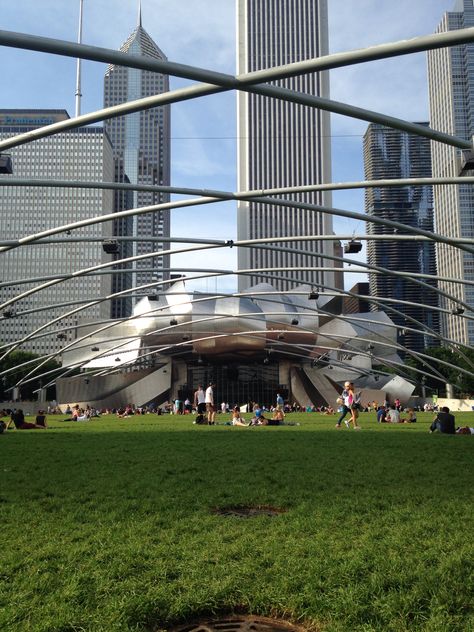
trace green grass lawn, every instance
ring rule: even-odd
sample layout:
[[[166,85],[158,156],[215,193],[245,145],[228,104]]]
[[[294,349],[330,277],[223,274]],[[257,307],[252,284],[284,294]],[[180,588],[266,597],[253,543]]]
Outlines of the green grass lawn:
[[[315,630],[330,632],[423,630],[429,632],[474,631],[474,436],[429,435],[428,428],[432,415],[419,414],[418,424],[394,426],[376,424],[373,415],[361,414],[362,432],[334,429],[335,418],[312,413],[287,416],[301,426],[252,428],[192,425],[190,417],[148,415],[120,420],[110,417],[79,423],[62,423],[50,416],[50,430],[10,431],[0,436],[1,470],[0,511],[2,534],[0,549],[0,629],[9,632],[46,631],[50,632],[156,630],[210,616],[242,612],[289,619]],[[260,516],[246,519],[216,514],[214,508],[235,505],[269,505],[287,510],[276,517]],[[456,414],[458,424],[474,426],[473,413]]]

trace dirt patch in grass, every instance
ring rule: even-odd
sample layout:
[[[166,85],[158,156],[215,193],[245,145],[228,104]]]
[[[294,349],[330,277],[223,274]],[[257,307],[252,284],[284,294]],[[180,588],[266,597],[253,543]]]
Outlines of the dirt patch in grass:
[[[285,508],[266,505],[229,505],[231,506],[216,507],[211,510],[215,514],[228,517],[249,518],[260,516],[275,517],[287,512]]]

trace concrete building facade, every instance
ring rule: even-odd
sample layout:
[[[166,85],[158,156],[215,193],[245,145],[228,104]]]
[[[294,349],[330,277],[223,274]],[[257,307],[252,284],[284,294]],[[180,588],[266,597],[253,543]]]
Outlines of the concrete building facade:
[[[243,92],[238,92],[238,187],[240,191],[267,188],[313,184],[331,181],[330,158],[330,129],[329,114],[321,110]],[[286,3],[279,3],[268,0],[237,0],[238,74],[249,72],[321,56],[328,53],[328,21],[326,0],[296,0]],[[257,248],[240,248],[238,254],[238,270],[272,267],[285,269],[271,277],[270,282],[280,290],[287,290],[299,283],[334,285],[332,273],[305,271],[285,271],[286,268],[333,265],[322,256],[334,254],[332,242],[302,241],[279,244],[293,248],[294,252],[278,252]],[[332,219],[330,215],[308,210],[246,202],[238,202],[238,240],[290,236],[332,234]],[[309,74],[277,82],[277,85],[313,95],[327,97],[329,93],[328,74],[323,72]],[[281,196],[309,203],[331,205],[331,194],[319,192]],[[239,275],[239,291],[266,279],[264,274]]]
[[[467,44],[428,52],[428,72],[431,127],[470,140],[474,133],[474,44]],[[474,238],[474,188],[470,185],[434,187],[435,228],[437,232],[446,236],[456,238]],[[442,317],[441,330],[444,336],[461,343],[474,345],[474,321],[470,321],[455,313],[457,300],[461,300],[474,307],[474,286],[439,280],[439,288],[453,296],[453,300],[442,299],[441,305],[449,312]],[[474,256],[443,244],[437,244],[437,255],[438,275],[445,277],[474,282]],[[433,177],[458,176],[460,167],[459,150],[440,143],[432,142]],[[436,32],[445,32],[474,26],[474,0],[457,0],[452,11],[445,13]]]
[[[90,181],[110,181],[113,177],[113,160],[110,142],[102,127],[87,127],[60,133],[10,150],[15,178]],[[112,193],[104,190],[23,186],[0,186],[0,233],[4,239],[16,239],[55,227],[112,212]],[[25,283],[27,279],[65,275],[111,260],[103,251],[101,241],[91,241],[91,237],[111,238],[111,222],[76,229],[71,238],[80,238],[78,242],[47,244],[31,244],[0,253],[1,261],[0,304],[38,285],[41,281]],[[111,293],[111,276],[104,274],[82,276],[49,286],[14,303],[4,310],[0,330],[0,342],[6,344],[14,342],[42,327],[52,319],[72,309],[60,305],[74,300],[77,305]],[[41,355],[58,351],[66,342],[74,339],[81,324],[109,317],[110,309],[104,301],[63,319],[52,328],[47,328],[20,347]],[[0,140],[52,123],[69,118],[65,110],[0,110]]]

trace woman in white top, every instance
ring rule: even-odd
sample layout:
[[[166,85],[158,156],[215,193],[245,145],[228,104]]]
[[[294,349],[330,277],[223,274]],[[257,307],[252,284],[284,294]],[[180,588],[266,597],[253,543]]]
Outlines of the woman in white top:
[[[201,384],[199,384],[197,389],[194,395],[194,405],[197,410],[197,414],[203,414],[206,409],[206,405],[205,392]]]
[[[207,414],[208,424],[213,425],[215,422],[215,415],[214,398],[213,387],[214,385],[211,381],[205,393],[205,398]]]
[[[357,421],[359,414],[359,409],[360,405],[356,394],[354,388],[354,384],[351,382],[346,382],[345,386],[344,395],[344,405],[350,409],[351,414],[351,418],[350,422],[345,422],[348,428],[352,422],[354,430],[359,430],[360,426],[358,425]]]
[[[394,405],[392,405],[387,416],[387,420],[391,423],[400,423],[400,412],[396,409]]]
[[[241,416],[240,411],[240,407],[236,406],[233,408],[232,415],[232,419],[231,421],[233,426],[249,426],[250,424],[245,421]]]

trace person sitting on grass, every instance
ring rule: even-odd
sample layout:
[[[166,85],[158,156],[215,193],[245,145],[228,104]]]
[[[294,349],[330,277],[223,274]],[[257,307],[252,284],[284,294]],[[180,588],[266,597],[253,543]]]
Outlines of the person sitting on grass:
[[[43,426],[41,427],[47,428],[46,415],[44,410],[38,410],[38,414],[36,416],[35,422],[37,426]]]
[[[88,419],[85,415],[85,411],[84,410],[80,408],[78,404],[76,404],[73,408],[71,413],[71,417],[66,419],[62,420],[63,422],[76,421],[82,421]]]
[[[262,425],[284,425],[284,414],[282,409],[280,409],[276,408],[273,412],[272,418],[270,419],[264,419],[264,421],[262,421]]]
[[[275,421],[279,423],[283,423],[284,421],[284,413],[282,409],[277,409],[276,411],[275,409],[272,419],[272,421]]]
[[[404,419],[399,420],[403,423],[416,423],[417,419],[416,414],[413,408],[408,408],[407,411],[407,417]]]
[[[242,417],[241,418],[240,407],[235,405],[232,411],[232,417],[231,421],[232,425],[237,426],[249,426],[251,422],[247,423]]]
[[[400,423],[400,413],[398,409],[396,408],[394,404],[392,404],[387,415],[387,422],[392,423]]]
[[[386,423],[387,421],[387,414],[386,407],[383,405],[378,408],[377,413],[377,422],[380,423]]]
[[[301,424],[298,422],[289,422],[285,421],[284,414],[282,410],[276,410],[271,420],[265,420],[261,425],[281,425],[294,426],[298,426]]]
[[[474,435],[474,428],[472,427],[467,426],[463,427],[458,427],[456,430],[456,434],[469,435]]]
[[[437,431],[441,433],[448,434],[455,434],[455,417],[450,413],[450,409],[446,406],[444,406],[440,410],[430,426],[430,433]]]
[[[89,412],[82,408],[78,407],[76,413],[73,412],[73,421],[78,421],[76,422],[83,421],[88,421],[90,418]]]
[[[267,425],[268,421],[264,416],[263,414],[263,410],[257,402],[254,407],[254,416],[251,421],[249,425]]]
[[[11,419],[17,430],[18,429],[45,429],[45,425],[39,425],[35,423],[27,422],[25,420],[24,414],[22,409],[19,409],[11,414]]]

